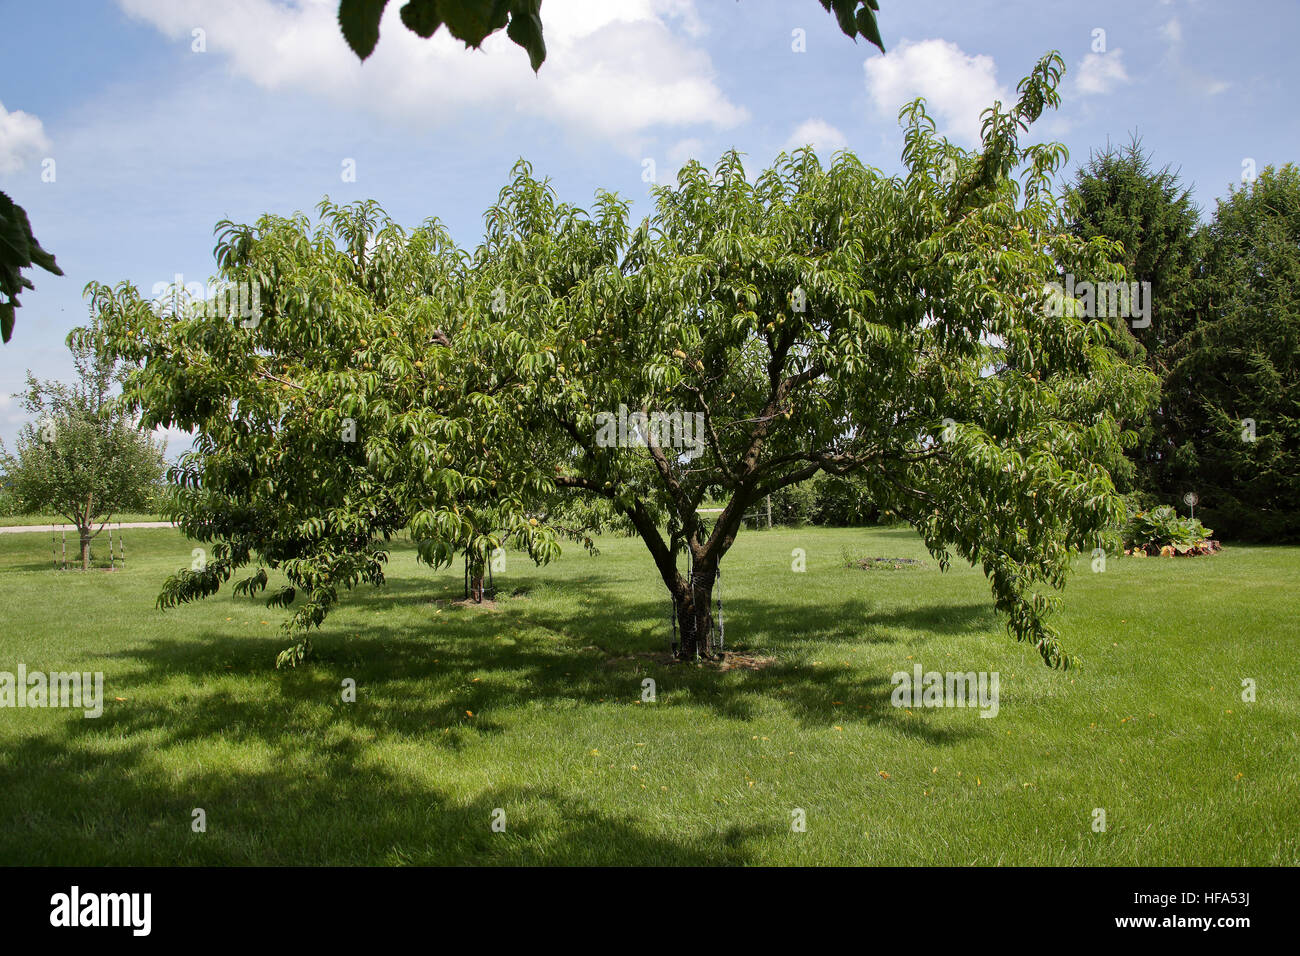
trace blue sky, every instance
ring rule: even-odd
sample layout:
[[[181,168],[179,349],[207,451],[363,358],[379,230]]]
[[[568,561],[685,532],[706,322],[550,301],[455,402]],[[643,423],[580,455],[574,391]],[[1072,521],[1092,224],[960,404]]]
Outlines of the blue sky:
[[[900,169],[897,107],[924,94],[944,134],[970,147],[981,108],[1011,92],[1044,52],[1059,49],[1068,67],[1061,109],[1040,121],[1034,136],[1067,144],[1073,169],[1099,147],[1139,134],[1157,162],[1178,168],[1206,217],[1251,159],[1258,168],[1300,159],[1300,127],[1294,110],[1300,71],[1291,47],[1300,30],[1300,4],[1291,0],[1115,0],[881,0],[880,23],[888,54],[844,36],[815,0],[544,0],[548,60],[534,77],[523,52],[500,36],[469,52],[441,33],[429,42],[412,36],[397,19],[400,0],[390,2],[375,55],[359,65],[338,34],[333,0],[0,0],[6,50],[0,65],[0,187],[28,210],[41,243],[56,255],[66,277],[34,272],[37,290],[23,296],[13,340],[0,348],[0,436],[10,448],[24,416],[13,399],[29,368],[43,379],[71,377],[64,336],[87,316],[81,290],[88,281],[134,281],[144,292],[178,274],[201,282],[212,274],[213,225],[220,219],[251,222],[263,213],[309,212],[320,199],[376,198],[394,219],[411,226],[434,215],[466,246],[478,241],[482,216],[520,155],[553,180],[562,198],[586,205],[598,187],[635,199],[634,215],[648,212],[647,160],[662,183],[688,157],[711,163],[733,146],[757,169],[794,144],[812,142],[824,156],[845,147],[886,172]],[[347,161],[355,162],[355,182],[342,178]]]

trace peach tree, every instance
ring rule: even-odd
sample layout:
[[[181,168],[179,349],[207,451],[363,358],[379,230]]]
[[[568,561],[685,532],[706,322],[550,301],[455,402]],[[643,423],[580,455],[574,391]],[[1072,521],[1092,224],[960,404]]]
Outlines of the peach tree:
[[[284,627],[297,637],[277,663],[298,664],[310,651],[309,635],[345,591],[361,583],[382,584],[391,537],[405,528],[432,565],[449,565],[459,553],[483,556],[509,540],[541,562],[559,554],[554,535],[526,512],[544,494],[527,436],[497,408],[487,329],[465,319],[473,282],[466,258],[436,220],[406,232],[369,201],[340,207],[326,200],[314,225],[306,216],[263,216],[255,225],[218,224],[218,295],[198,302],[173,293],[150,301],[130,284],[87,286],[93,307],[115,354],[132,366],[122,392],[147,428],[162,425],[194,432],[194,445],[169,472],[179,526],[200,545],[193,563],[166,580],[158,604],[165,608],[213,594],[234,577],[236,593],[264,593],[275,568],[288,580],[267,595],[268,605],[294,608]]]
[[[737,537],[743,518],[764,496],[822,473],[859,476],[877,504],[911,522],[944,568],[956,557],[982,566],[1013,635],[1034,645],[1052,667],[1072,662],[1046,617],[1075,552],[1109,541],[1124,511],[1110,475],[1133,436],[1125,425],[1150,403],[1153,381],[1117,356],[1113,329],[1072,309],[1046,310],[1043,287],[1062,272],[1120,278],[1110,244],[1070,236],[1051,185],[1065,148],[1019,141],[1044,108],[1056,104],[1061,62],[1051,54],[1020,85],[1017,103],[985,111],[981,149],[967,153],[939,137],[920,100],[904,108],[906,173],[890,177],[843,152],[825,169],[811,151],[799,151],[750,178],[736,153],[725,154],[712,171],[692,162],[655,195],[655,211],[633,229],[624,203],[600,193],[590,218],[555,200],[548,185],[521,168],[499,206],[527,224],[527,250],[576,282],[548,284],[510,266],[511,245],[497,258],[512,317],[496,361],[517,378],[518,409],[532,431],[571,449],[552,480],[557,488],[608,502],[644,541],[682,624],[681,657],[709,656],[716,651],[711,604],[719,564]],[[662,425],[676,413],[702,426],[688,443]],[[705,499],[726,501],[716,518],[699,513]],[[614,410],[625,422],[613,442],[607,425]],[[677,557],[683,548],[691,554],[689,577]]]
[[[652,214],[634,227],[626,200],[599,192],[590,212],[565,202],[522,161],[485,218],[485,237],[472,253],[458,249],[435,220],[406,233],[371,203],[321,207],[320,222],[267,216],[253,226],[220,225],[216,259],[223,280],[263,290],[256,316],[239,318],[207,302],[159,308],[128,286],[91,288],[114,349],[136,367],[124,390],[146,422],[195,430],[195,450],[173,471],[182,528],[209,547],[204,563],[170,578],[159,601],[165,605],[211,594],[242,568],[241,591],[263,590],[274,567],[289,579],[269,600],[296,608],[286,627],[303,633],[321,622],[344,588],[382,581],[387,539],[406,527],[430,563],[486,554],[508,540],[540,562],[554,558],[564,537],[585,543],[613,517],[644,540],[681,628],[680,656],[691,659],[717,653],[711,610],[716,575],[748,512],[765,496],[824,474],[858,479],[878,506],[911,522],[944,568],[955,558],[981,565],[1014,637],[1031,643],[1053,667],[1071,663],[1046,615],[1076,552],[1106,544],[1124,513],[1111,476],[1154,389],[1150,374],[1118,357],[1114,329],[1071,308],[1045,308],[1045,285],[1065,273],[1120,280],[1113,243],[1071,236],[1052,185],[1064,148],[1020,142],[1032,122],[1057,101],[1061,61],[1051,54],[1019,86],[1017,103],[985,111],[981,147],[965,152],[939,137],[920,100],[905,107],[904,173],[890,177],[843,152],[827,167],[803,150],[750,177],[734,152],[709,170],[694,162],[655,194]],[[726,503],[715,518],[699,512],[706,498]],[[302,638],[282,659],[298,661],[308,649]]]

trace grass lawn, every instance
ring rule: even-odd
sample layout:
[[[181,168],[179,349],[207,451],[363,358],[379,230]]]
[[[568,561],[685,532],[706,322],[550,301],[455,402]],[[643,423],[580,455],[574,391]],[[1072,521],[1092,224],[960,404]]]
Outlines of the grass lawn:
[[[20,514],[14,515],[0,516],[0,527],[35,526],[42,526],[48,529],[52,525],[67,526],[71,532],[72,527],[64,516],[45,514]],[[122,513],[113,515],[110,523],[103,528],[105,535],[109,527],[116,529],[117,523],[163,521],[168,519],[161,515],[145,513]],[[95,528],[99,527],[97,522]]]
[[[190,562],[191,545],[176,530],[130,530],[126,571],[54,572],[40,535],[0,535],[0,669],[104,671],[107,703],[99,720],[66,710],[0,709],[0,863],[99,864],[1083,864],[1300,864],[1300,596],[1300,548],[1238,546],[1206,559],[1115,559],[1098,575],[1080,558],[1058,619],[1068,648],[1086,658],[1082,671],[1049,672],[1032,649],[1010,641],[994,613],[982,573],[963,567],[941,574],[910,529],[786,529],[743,533],[723,566],[727,647],[774,660],[758,670],[667,664],[668,601],[638,540],[606,537],[599,558],[573,552],[546,569],[512,554],[497,607],[460,607],[461,569],[432,574],[405,544],[393,550],[389,587],[354,594],[316,638],[317,661],[293,673],[273,670],[285,612],[227,594],[167,613],[152,604],[165,574]],[[889,675],[919,663],[927,670],[999,671],[1001,711],[991,720],[972,709],[895,709]],[[925,560],[921,567],[846,568],[841,552]],[[793,548],[807,551],[807,572],[791,572]],[[1242,702],[1242,678],[1257,681],[1257,702]],[[644,678],[657,682],[657,702],[640,702]],[[191,832],[192,809],[206,811],[207,832]],[[340,700],[346,678],[357,681],[357,702]],[[1106,810],[1106,832],[1093,832],[1094,807]],[[806,832],[791,831],[794,809],[806,811]],[[505,810],[505,832],[491,829],[495,809]]]

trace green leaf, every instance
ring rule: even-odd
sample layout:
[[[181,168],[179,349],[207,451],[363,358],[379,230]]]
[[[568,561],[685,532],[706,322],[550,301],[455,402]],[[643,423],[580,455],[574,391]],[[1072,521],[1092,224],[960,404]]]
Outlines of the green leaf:
[[[25,266],[31,264],[30,228],[25,212],[4,193],[0,193],[0,261],[7,266],[11,263],[15,266]]]
[[[832,0],[835,15],[843,32],[850,37],[855,37],[857,26],[854,13],[858,0]]]
[[[363,62],[373,51],[378,41],[380,24],[387,0],[340,0],[338,18],[341,30],[347,43]]]
[[[402,21],[410,30],[423,38],[430,38],[442,24],[442,20],[438,10],[438,0],[411,0],[400,9],[400,17]]]
[[[477,49],[488,35],[506,25],[509,14],[508,0],[442,0],[439,5],[439,11],[450,33],[470,47]]]
[[[879,31],[875,15],[872,10],[878,8],[873,1],[871,10],[865,7],[858,10],[855,16],[856,24],[859,33],[876,46],[884,53],[885,49]]]
[[[530,63],[536,73],[546,58],[546,49],[543,37],[543,27],[540,15],[540,0],[519,0],[514,9],[507,32],[508,37],[529,53]]]
[[[878,0],[820,0],[822,6],[829,12],[833,12],[843,33],[855,39],[859,34],[885,52],[879,32],[874,12],[879,10]]]
[[[15,311],[19,304],[16,294],[22,289],[34,289],[32,281],[20,273],[22,269],[35,265],[58,276],[63,274],[52,255],[43,249],[33,235],[26,212],[0,191],[0,294],[8,297],[0,312],[0,339],[7,343],[12,333]]]

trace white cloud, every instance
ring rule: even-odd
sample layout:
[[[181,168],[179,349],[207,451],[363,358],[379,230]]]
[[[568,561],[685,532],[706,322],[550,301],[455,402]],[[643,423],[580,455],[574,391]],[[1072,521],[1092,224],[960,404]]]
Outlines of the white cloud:
[[[25,423],[29,418],[13,396],[7,393],[0,393],[0,423],[11,426]]]
[[[1161,29],[1161,33],[1167,44],[1167,48],[1163,63],[1165,71],[1177,77],[1181,85],[1195,94],[1212,96],[1220,94],[1231,88],[1231,83],[1218,79],[1211,75],[1187,66],[1183,59],[1184,39],[1182,26],[1177,17],[1172,17]]]
[[[698,138],[687,138],[677,142],[667,150],[667,157],[670,168],[674,174],[692,159],[698,160],[705,165],[709,165],[704,156],[704,142]]]
[[[51,148],[51,144],[43,129],[43,124],[38,117],[19,110],[8,112],[0,102],[0,174],[14,173],[22,169],[29,160],[47,155]]]
[[[920,42],[904,41],[883,56],[872,57],[864,62],[867,90],[880,114],[893,117],[902,105],[918,96],[925,97],[928,112],[933,117],[940,132],[965,145],[977,145],[980,140],[980,113],[998,100],[1010,102],[1010,93],[996,81],[996,62],[988,55],[967,55],[954,43],[937,38]]]
[[[748,116],[717,87],[709,54],[690,41],[705,30],[690,0],[568,0],[546,5],[544,33],[548,54],[539,74],[533,75],[526,53],[500,32],[488,38],[480,51],[467,50],[442,28],[429,40],[414,35],[399,20],[400,3],[389,3],[381,25],[381,38],[372,56],[362,65],[347,47],[336,24],[337,0],[236,0],[118,0],[125,10],[171,37],[188,42],[194,28],[203,28],[209,56],[227,56],[232,72],[270,90],[306,90],[338,103],[395,119],[429,123],[450,123],[467,111],[528,112],[583,132],[619,141],[631,152],[654,127],[735,126]]]
[[[804,146],[811,145],[822,160],[829,160],[832,154],[847,147],[848,143],[847,138],[838,128],[819,118],[811,118],[800,124],[787,140],[783,148],[788,152]]]
[[[1122,61],[1122,49],[1117,48],[1112,51],[1104,53],[1089,53],[1079,64],[1076,71],[1076,87],[1081,94],[1108,94],[1121,84],[1130,82]]]

